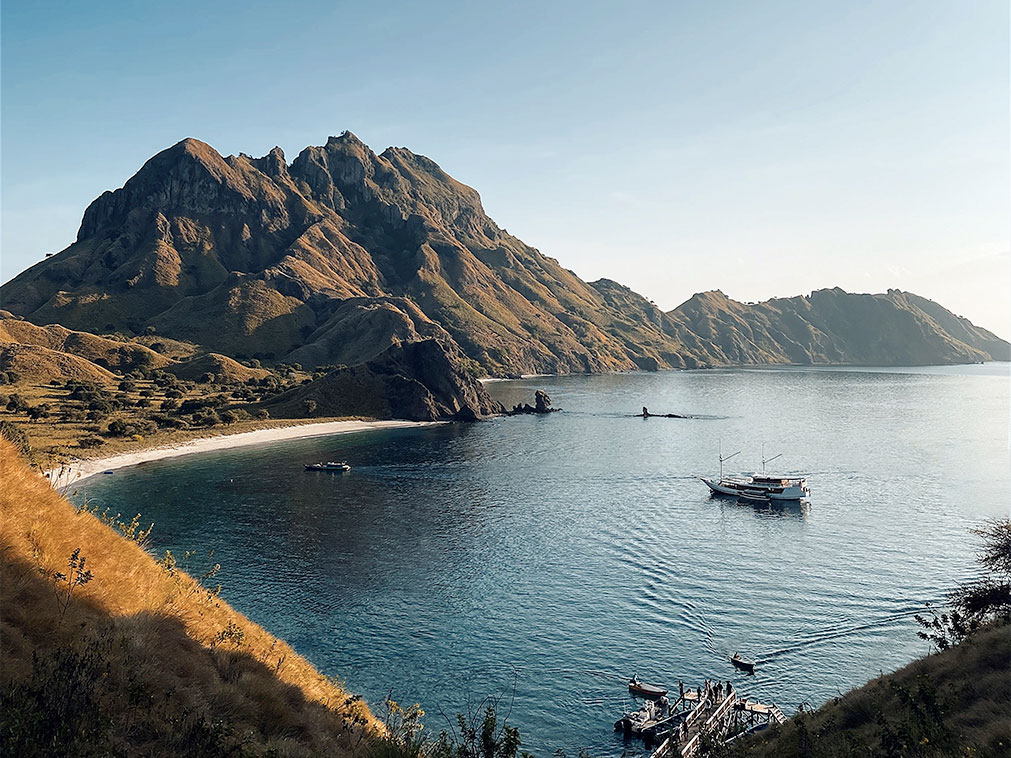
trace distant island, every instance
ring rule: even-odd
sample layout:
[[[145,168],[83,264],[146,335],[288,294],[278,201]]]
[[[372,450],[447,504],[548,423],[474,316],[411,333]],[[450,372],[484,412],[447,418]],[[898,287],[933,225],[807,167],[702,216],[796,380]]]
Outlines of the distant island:
[[[478,193],[450,177],[432,160],[399,147],[376,154],[348,131],[320,146],[306,147],[290,164],[278,147],[259,159],[244,155],[223,157],[206,143],[189,138],[152,157],[121,189],[103,194],[86,209],[76,242],[28,269],[0,288],[4,310],[40,326],[52,324],[95,334],[118,333],[165,352],[182,342],[195,354],[217,353],[234,359],[315,366],[362,365],[397,345],[435,339],[475,377],[536,373],[575,373],[787,363],[889,365],[965,363],[1011,358],[1009,343],[922,297],[896,290],[876,295],[851,294],[837,288],[746,306],[716,291],[701,293],[667,313],[628,288],[608,279],[588,283],[504,230],[485,214]]]

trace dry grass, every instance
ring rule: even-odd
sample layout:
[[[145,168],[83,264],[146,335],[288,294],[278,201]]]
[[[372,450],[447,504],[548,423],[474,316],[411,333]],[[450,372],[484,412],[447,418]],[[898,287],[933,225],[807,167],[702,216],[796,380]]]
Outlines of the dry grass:
[[[185,573],[167,570],[140,546],[87,513],[79,513],[17,455],[11,445],[0,438],[0,567],[2,571],[2,686],[6,702],[3,733],[6,754],[114,753],[128,755],[225,754],[295,756],[361,754],[382,729],[364,704],[322,674],[286,644],[234,610]],[[62,619],[60,598],[66,596],[67,583],[56,572],[72,575],[67,562],[78,549],[94,579],[75,588]],[[11,743],[16,716],[31,721],[32,713],[43,722],[21,728],[45,745]]]
[[[893,673],[876,679],[811,713],[792,719],[784,726],[742,743],[733,755],[768,758],[842,758],[853,755],[880,756],[958,756],[984,758],[1011,755],[1011,626],[1005,625],[983,630],[947,651],[922,658]]]

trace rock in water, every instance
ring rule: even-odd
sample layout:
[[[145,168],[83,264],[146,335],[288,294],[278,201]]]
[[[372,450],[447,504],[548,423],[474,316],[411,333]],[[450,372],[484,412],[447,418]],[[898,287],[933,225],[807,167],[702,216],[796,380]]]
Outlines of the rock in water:
[[[547,413],[551,411],[551,401],[547,393],[542,390],[537,390],[535,393],[535,409],[537,413]]]
[[[547,393],[542,390],[535,391],[535,407],[528,404],[516,404],[511,410],[506,412],[509,415],[536,414],[548,414],[562,409],[551,408],[551,400]]]

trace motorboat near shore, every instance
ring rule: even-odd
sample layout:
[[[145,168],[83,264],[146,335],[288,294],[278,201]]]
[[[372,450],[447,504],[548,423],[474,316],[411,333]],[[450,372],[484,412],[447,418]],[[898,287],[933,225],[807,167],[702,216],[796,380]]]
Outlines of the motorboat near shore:
[[[311,464],[305,464],[304,469],[308,471],[337,472],[349,472],[352,468],[346,461],[338,462],[329,461]]]
[[[724,476],[723,471],[723,463],[738,455],[740,451],[724,457],[721,450],[720,457],[720,478],[699,477],[709,487],[713,494],[757,502],[784,501],[799,501],[810,496],[810,490],[806,477],[799,475],[785,475],[765,473],[766,464],[780,457],[781,453],[766,460],[763,453],[763,472]]]

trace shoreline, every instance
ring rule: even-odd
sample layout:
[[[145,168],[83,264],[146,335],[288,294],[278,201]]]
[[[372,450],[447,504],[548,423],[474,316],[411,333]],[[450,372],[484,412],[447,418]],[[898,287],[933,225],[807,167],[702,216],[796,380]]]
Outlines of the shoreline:
[[[220,434],[118,454],[103,458],[80,459],[43,472],[54,488],[63,489],[102,473],[130,467],[153,461],[200,453],[295,439],[346,434],[364,431],[431,426],[445,422],[432,422],[397,420],[362,421],[358,420],[306,423],[227,434]]]

